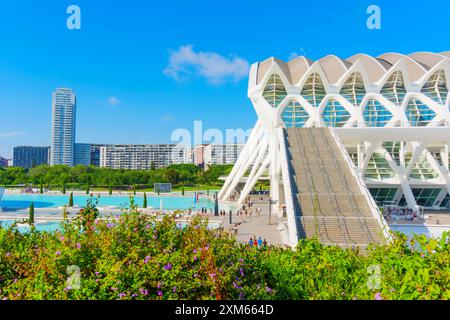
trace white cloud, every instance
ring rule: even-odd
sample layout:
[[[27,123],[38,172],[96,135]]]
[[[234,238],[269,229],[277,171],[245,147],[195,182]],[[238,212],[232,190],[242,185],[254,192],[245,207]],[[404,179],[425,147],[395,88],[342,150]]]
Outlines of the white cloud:
[[[13,138],[17,136],[22,135],[25,133],[21,131],[12,131],[8,132],[0,133],[0,138],[3,139],[8,139]]]
[[[250,68],[249,62],[242,58],[235,56],[228,58],[214,52],[195,52],[192,45],[181,46],[177,51],[170,51],[169,62],[168,66],[162,72],[177,81],[189,79],[193,76],[200,76],[206,78],[209,83],[216,84],[220,84],[229,81],[238,81],[247,76]]]
[[[119,105],[120,103],[119,99],[113,96],[109,97],[108,96],[107,101],[108,105],[112,106]]]
[[[161,119],[161,120],[166,121],[171,121],[175,119],[176,118],[172,115],[170,114],[166,114],[162,116]]]

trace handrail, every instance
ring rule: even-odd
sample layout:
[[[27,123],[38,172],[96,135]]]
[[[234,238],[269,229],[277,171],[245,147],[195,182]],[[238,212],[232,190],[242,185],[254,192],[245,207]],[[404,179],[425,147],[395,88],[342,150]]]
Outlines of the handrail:
[[[351,170],[350,170],[352,174],[356,177],[359,183],[358,184],[361,190],[368,197],[370,206],[372,210],[372,214],[377,220],[382,228],[383,234],[387,241],[391,241],[392,237],[390,231],[390,227],[382,216],[380,211],[373,198],[370,193],[370,192],[361,175],[355,170],[354,165],[343,144],[335,132],[335,131],[330,128],[330,134],[334,137],[336,142],[338,146],[341,150],[344,157]]]
[[[316,140],[311,130],[308,130],[308,133],[311,139],[314,152],[317,159],[319,161],[322,163],[322,167],[325,168],[325,165],[322,157],[320,157],[320,153],[318,152],[317,147]],[[339,205],[337,205],[337,210],[338,208],[337,216],[336,216],[339,222],[340,227],[342,232],[344,228],[345,226],[346,234],[349,235],[351,234],[348,232],[348,228],[345,222],[342,221],[341,216],[342,214]],[[321,170],[322,177],[324,178],[324,181],[328,181],[328,185],[327,188],[330,195],[334,193],[330,190],[331,182],[328,175],[325,175],[325,174],[324,170]],[[346,245],[348,247],[347,238],[344,234],[344,241]],[[338,203],[337,202],[335,198],[336,204]]]
[[[338,170],[339,175],[339,179],[342,182],[343,175],[338,164],[338,161],[333,153],[330,144],[330,140],[329,142],[327,138],[326,141],[326,146],[330,154],[333,158],[333,160],[336,164],[336,166]],[[338,210],[341,215],[342,215],[341,208],[337,199],[334,190],[329,190],[334,191],[329,193],[332,194]],[[350,234],[347,224],[345,222],[345,215],[344,218],[344,223],[345,229],[350,239]],[[349,189],[346,181],[344,177],[344,179],[345,187],[347,191],[347,193],[349,193]],[[329,184],[327,185],[331,186],[332,185],[328,175],[326,175]],[[322,164],[323,160],[321,157]],[[314,141],[316,141],[315,139],[314,137]]]
[[[373,238],[370,232],[370,230],[365,219],[362,219],[361,215],[361,211],[357,203],[356,202],[353,194],[351,194],[351,202],[352,200],[354,206],[357,211],[357,217],[361,227],[362,227],[364,231],[364,226],[367,230],[369,234],[363,233],[364,238],[369,242],[372,241],[373,243]],[[341,169],[340,165],[336,165],[337,169],[339,172],[339,178],[345,187],[348,196],[350,197],[350,189],[346,178],[344,174]],[[338,163],[336,156],[331,148],[330,143],[330,142],[327,138],[327,148],[336,163]],[[329,128],[330,135],[333,139],[334,138],[331,134],[331,130]],[[333,196],[336,198],[336,195]],[[337,198],[336,201],[338,203]]]

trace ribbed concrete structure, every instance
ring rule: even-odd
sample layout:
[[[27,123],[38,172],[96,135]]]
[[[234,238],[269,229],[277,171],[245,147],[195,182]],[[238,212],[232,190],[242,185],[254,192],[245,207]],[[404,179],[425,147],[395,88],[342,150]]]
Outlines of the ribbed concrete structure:
[[[378,205],[393,204],[415,208],[419,206],[441,208],[449,206],[450,176],[449,168],[450,124],[450,114],[448,97],[450,73],[450,51],[438,53],[419,52],[406,55],[395,53],[386,53],[374,58],[365,54],[357,54],[344,59],[331,54],[314,62],[306,57],[299,57],[287,63],[272,57],[262,62],[253,64],[250,73],[248,94],[258,115],[258,120],[248,142],[219,195],[221,200],[228,200],[233,193],[238,192],[240,204],[245,199],[260,177],[268,172],[271,182],[271,197],[274,201],[273,210],[281,213],[285,207],[289,215],[289,188],[285,182],[283,168],[287,163],[285,152],[289,152],[288,148],[283,151],[284,128],[333,127],[333,133],[345,147],[343,151],[351,159],[356,171],[367,187]]]

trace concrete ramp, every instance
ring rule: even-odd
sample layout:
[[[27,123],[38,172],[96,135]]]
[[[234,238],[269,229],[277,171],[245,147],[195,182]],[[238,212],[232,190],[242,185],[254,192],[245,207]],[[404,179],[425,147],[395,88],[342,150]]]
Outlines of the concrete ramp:
[[[385,240],[384,223],[375,204],[356,175],[355,169],[344,153],[345,151],[339,144],[329,128],[291,128],[285,130],[285,138],[292,186],[292,194],[296,229],[298,238],[318,238],[322,243],[344,247],[358,246],[364,248],[371,242],[380,243]]]

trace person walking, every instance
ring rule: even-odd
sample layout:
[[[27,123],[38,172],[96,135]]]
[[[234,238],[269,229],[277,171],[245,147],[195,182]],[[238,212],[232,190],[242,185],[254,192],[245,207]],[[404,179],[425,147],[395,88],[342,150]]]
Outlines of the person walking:
[[[248,243],[251,247],[253,244],[253,240],[251,237]]]
[[[263,244],[263,248],[266,249],[267,247],[267,241],[268,240],[264,239]]]
[[[263,242],[260,236],[257,241],[258,248],[261,248],[263,244]]]
[[[258,247],[258,239],[257,241],[256,236],[253,240],[253,245],[254,247]]]

